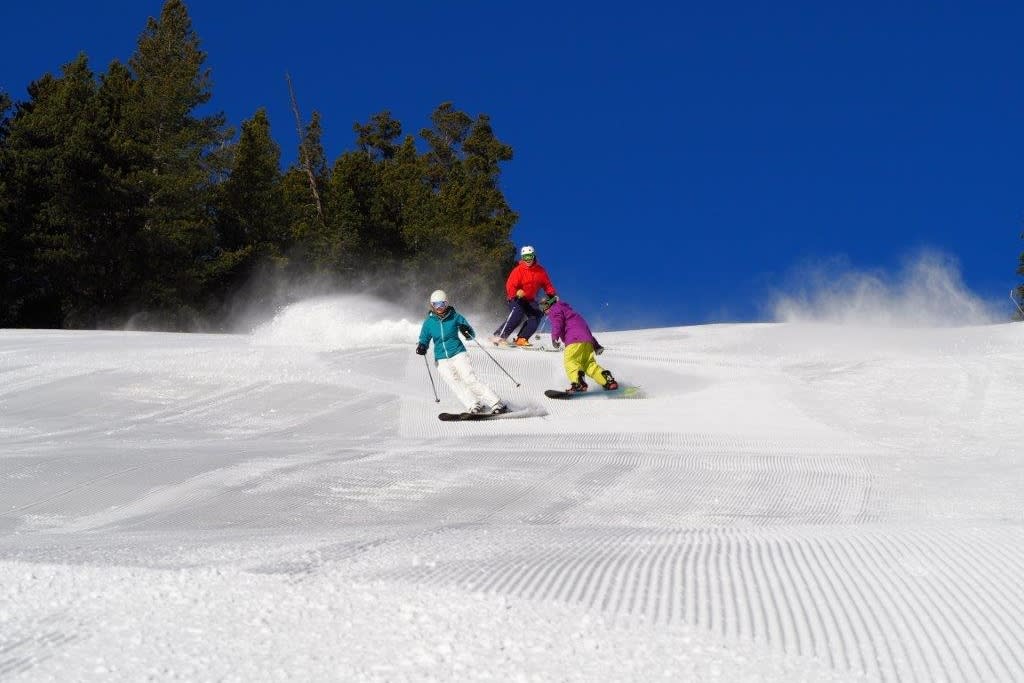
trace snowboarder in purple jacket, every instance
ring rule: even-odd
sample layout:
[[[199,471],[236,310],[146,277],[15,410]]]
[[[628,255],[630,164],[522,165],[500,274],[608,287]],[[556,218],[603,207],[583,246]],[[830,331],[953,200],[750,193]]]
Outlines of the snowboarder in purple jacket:
[[[583,392],[589,389],[584,377],[589,376],[607,390],[617,389],[619,385],[610,371],[604,369],[597,363],[596,356],[602,353],[603,349],[594,336],[584,318],[567,303],[559,300],[557,296],[550,296],[540,302],[540,306],[550,320],[552,345],[557,349],[561,342],[565,344],[563,359],[565,371],[571,383],[568,392]]]

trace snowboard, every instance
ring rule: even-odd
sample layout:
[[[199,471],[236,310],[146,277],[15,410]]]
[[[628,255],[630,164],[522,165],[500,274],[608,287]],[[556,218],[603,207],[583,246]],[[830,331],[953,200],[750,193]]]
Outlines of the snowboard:
[[[601,397],[610,399],[617,398],[621,399],[632,398],[643,398],[643,395],[639,387],[633,386],[621,386],[617,389],[611,390],[605,390],[598,387],[596,389],[585,392],[573,392],[558,390],[545,390],[544,395],[549,398],[556,399],[578,399],[590,397]]]

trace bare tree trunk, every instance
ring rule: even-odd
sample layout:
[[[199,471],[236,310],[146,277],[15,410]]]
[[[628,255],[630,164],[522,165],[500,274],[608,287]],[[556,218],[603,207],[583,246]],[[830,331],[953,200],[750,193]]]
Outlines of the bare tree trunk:
[[[290,74],[286,73],[286,78],[289,90],[292,109],[295,117],[299,142],[300,162],[306,171],[318,218],[322,227],[326,227],[326,223],[321,200],[306,145],[302,122]]]

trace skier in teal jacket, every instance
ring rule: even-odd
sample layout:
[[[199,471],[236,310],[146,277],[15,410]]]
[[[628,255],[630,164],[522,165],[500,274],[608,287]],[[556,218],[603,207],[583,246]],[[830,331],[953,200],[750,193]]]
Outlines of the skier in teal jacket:
[[[447,294],[442,290],[435,290],[430,297],[430,309],[422,325],[416,352],[420,355],[426,355],[429,344],[433,341],[435,362],[438,372],[465,407],[465,412],[476,414],[486,413],[497,414],[508,412],[508,407],[500,399],[495,392],[477,378],[470,362],[466,348],[457,335],[461,332],[467,340],[475,338],[476,334],[469,322],[449,304]]]

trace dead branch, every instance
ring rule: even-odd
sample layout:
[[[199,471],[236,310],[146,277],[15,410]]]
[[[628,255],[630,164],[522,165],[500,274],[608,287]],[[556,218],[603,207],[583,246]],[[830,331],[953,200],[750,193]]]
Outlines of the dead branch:
[[[300,162],[306,172],[321,227],[326,227],[326,223],[321,200],[307,147],[302,121],[290,74],[286,73],[286,79],[288,86],[292,109],[294,113],[299,141],[299,148]]]

